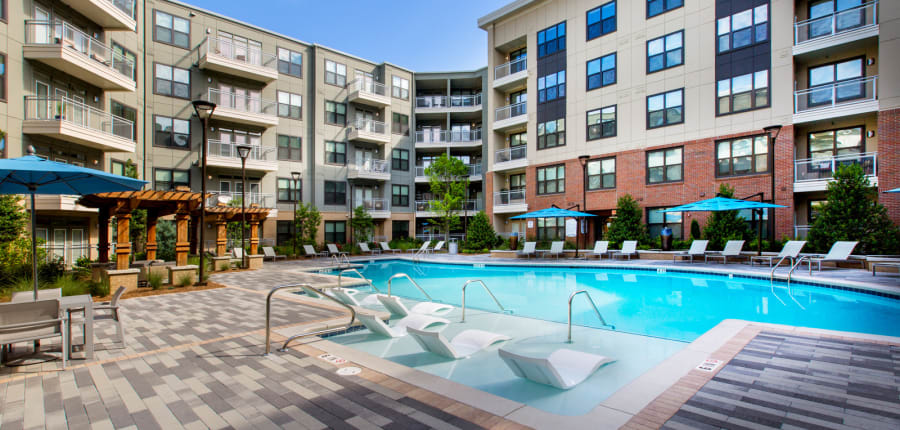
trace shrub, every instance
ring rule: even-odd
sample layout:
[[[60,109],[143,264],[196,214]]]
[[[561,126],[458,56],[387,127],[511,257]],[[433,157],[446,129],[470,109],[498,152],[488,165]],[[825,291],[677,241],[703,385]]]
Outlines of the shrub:
[[[148,275],[148,285],[154,290],[158,290],[162,287],[163,283],[163,277],[161,273],[155,272],[150,272]]]
[[[701,231],[699,223],[696,219],[692,219],[690,226],[690,233],[691,239],[700,239],[701,237]]]
[[[160,220],[157,224],[157,239],[158,245],[157,254],[157,258],[167,261],[175,260],[176,256],[175,252],[176,230],[175,222],[164,220]]]
[[[734,210],[728,211],[717,211],[712,213],[704,229],[704,235],[709,242],[710,249],[719,250],[723,249],[727,241],[732,240],[748,240],[752,236],[745,219],[738,216],[738,211]],[[726,184],[721,184],[719,190],[719,195],[728,198],[733,198],[734,194],[734,188]]]
[[[398,249],[405,250],[413,248],[417,248],[422,245],[423,241],[413,238],[406,237],[402,238],[394,239],[389,242],[389,246],[393,249]]]
[[[11,242],[20,237],[25,229],[29,215],[20,204],[21,196],[15,195],[0,195],[0,244]]]
[[[468,226],[467,237],[463,247],[466,249],[475,250],[488,249],[494,247],[499,241],[494,229],[491,224],[485,212],[479,211],[473,218]]]
[[[229,262],[222,262],[219,266],[219,271],[225,271],[230,270],[230,266],[231,267]]]
[[[193,283],[193,276],[190,274],[182,274],[178,279],[177,286],[182,287],[188,287],[192,285]]]
[[[110,292],[110,285],[108,280],[102,280],[99,282],[95,282],[91,281],[88,283],[90,292],[92,296],[99,297],[104,297],[109,296]]]
[[[647,244],[649,240],[645,224],[642,221],[642,211],[639,205],[630,194],[626,194],[618,199],[617,203],[616,216],[611,222],[607,235],[607,238],[610,242],[611,249],[616,249],[620,247],[622,242],[629,240],[637,240],[639,244]]]
[[[51,288],[60,288],[63,296],[69,296],[86,294],[90,294],[90,285],[87,283],[76,279],[70,275],[61,276],[51,283]]]

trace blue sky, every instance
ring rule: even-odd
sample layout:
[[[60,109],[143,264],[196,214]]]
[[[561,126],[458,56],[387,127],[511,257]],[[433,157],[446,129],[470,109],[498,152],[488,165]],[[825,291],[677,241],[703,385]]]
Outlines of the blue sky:
[[[317,43],[379,63],[385,61],[420,72],[435,71],[471,70],[486,66],[486,32],[477,27],[477,19],[502,6],[512,0],[385,0],[381,1],[299,0],[183,0],[190,4],[311,43]]]

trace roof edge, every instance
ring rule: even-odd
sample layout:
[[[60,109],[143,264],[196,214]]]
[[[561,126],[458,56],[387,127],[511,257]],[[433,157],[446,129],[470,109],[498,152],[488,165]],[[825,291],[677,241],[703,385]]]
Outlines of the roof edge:
[[[533,4],[543,1],[544,0],[517,0],[497,9],[478,19],[477,23],[480,28],[484,29],[487,25]]]

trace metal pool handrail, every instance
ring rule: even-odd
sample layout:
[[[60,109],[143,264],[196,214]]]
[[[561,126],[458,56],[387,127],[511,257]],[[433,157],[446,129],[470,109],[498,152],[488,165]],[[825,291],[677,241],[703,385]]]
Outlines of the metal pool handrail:
[[[352,264],[351,263],[348,256],[345,254],[335,254],[331,256],[333,264],[335,264],[338,268],[342,267],[345,262],[348,265]]]
[[[342,275],[346,272],[356,273],[358,276],[367,282],[369,286],[379,293],[382,292],[376,287],[375,287],[371,280],[364,277],[357,269],[353,268],[348,268],[350,269],[345,269],[338,273],[338,288],[342,288]]]
[[[790,256],[783,256],[773,267],[770,272],[770,284],[774,282],[774,274],[776,270],[779,266],[785,259],[790,258]]]
[[[462,313],[461,322],[465,322],[466,299],[466,293],[465,295],[466,287],[471,283],[480,283],[487,292],[495,302],[498,306],[502,312],[506,312],[506,310],[491,291],[482,280],[468,280],[462,287]]]
[[[406,278],[421,292],[430,300],[428,301],[434,301],[432,297],[412,278],[408,275],[404,273],[398,273],[391,276],[388,280],[388,296],[391,297],[391,290],[392,280],[396,278]]]
[[[303,333],[292,336],[287,339],[279,350],[280,352],[284,352],[290,342],[297,338],[329,333],[345,330],[349,328],[354,324],[356,316],[356,311],[350,306],[330,296],[320,292],[308,284],[287,284],[274,287],[268,294],[266,300],[266,315],[265,320],[266,324],[265,333],[265,355],[269,355],[271,346],[270,342],[271,334],[271,299],[275,292],[283,289],[292,288],[302,289],[307,292],[311,292],[329,300],[349,310],[351,317],[349,322],[345,325],[311,332]]]
[[[609,327],[615,331],[615,326],[608,324],[603,317],[589,293],[585,290],[579,290],[572,293],[571,294],[568,300],[568,338],[567,342],[572,343],[572,303],[574,298],[579,294],[584,293],[588,299],[592,307],[595,311],[602,325]]]
[[[810,266],[810,274],[811,272],[811,262],[807,260],[809,260],[809,256],[801,256],[792,266],[788,274],[787,281],[788,286],[790,286],[792,275],[792,274],[800,265],[805,258]]]

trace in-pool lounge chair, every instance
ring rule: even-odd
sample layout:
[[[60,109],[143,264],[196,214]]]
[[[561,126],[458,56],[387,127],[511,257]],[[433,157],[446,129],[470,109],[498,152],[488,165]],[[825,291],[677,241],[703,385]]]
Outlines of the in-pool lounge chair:
[[[396,249],[392,249],[387,242],[379,242],[379,244],[383,252],[388,252],[395,253],[400,251],[402,250]]]
[[[315,258],[320,257],[327,257],[329,252],[325,251],[321,251],[317,252],[312,245],[303,245],[305,255],[311,257]]]
[[[277,255],[273,247],[262,247],[263,254],[264,256],[264,260],[270,259],[274,261],[276,261],[279,259],[286,259],[287,257],[283,255]]]
[[[422,253],[426,253],[429,251],[429,247],[431,243],[431,241],[430,240],[426,240],[422,245],[420,248],[416,249],[417,248],[412,248],[407,250],[408,253],[413,253],[417,254]]]
[[[547,255],[552,256],[556,256],[557,260],[559,259],[559,256],[564,254],[564,241],[555,241],[551,243],[551,247]]]
[[[765,261],[771,267],[773,263],[782,259],[783,258],[789,258],[792,265],[798,257],[801,251],[805,245],[807,241],[788,241],[783,247],[780,253],[774,256],[770,255],[762,256],[750,256],[750,263],[752,267],[757,260],[761,264]]]
[[[408,334],[427,351],[442,356],[455,359],[466,358],[496,343],[503,341],[510,340],[510,336],[474,329],[464,330],[458,334],[449,342],[444,338],[440,332],[436,332],[421,330],[411,327],[407,327]]]
[[[809,272],[811,276],[813,263],[817,264],[817,270],[821,272],[821,262],[832,262],[836,263],[854,261],[849,259],[852,252],[859,242],[855,241],[839,241],[834,243],[828,253],[823,256],[819,255],[815,256],[811,256],[805,259],[809,268]],[[861,263],[864,270],[866,266],[866,260],[855,260]]]
[[[331,243],[327,244],[326,245],[329,256],[333,256],[336,255],[341,256],[345,256],[350,255],[346,252],[340,251],[335,244]]]
[[[500,357],[517,376],[539,383],[556,387],[560,389],[569,389],[581,383],[601,367],[615,360],[604,356],[563,348],[557,350],[544,358],[536,358],[515,353],[502,348],[499,351]]]
[[[694,257],[700,258],[701,257],[705,257],[708,244],[708,240],[694,240],[691,245],[689,250],[673,254],[673,262],[678,261],[679,258],[683,259],[686,258],[692,263]]]
[[[324,293],[330,295],[345,304],[352,306],[362,307],[368,305],[373,305],[377,303],[376,299],[371,295],[368,296],[361,302],[356,299],[356,295],[360,292],[358,290],[347,288],[332,288],[323,291]]]
[[[637,241],[630,240],[628,241],[623,241],[621,250],[614,250],[610,251],[612,257],[617,258],[621,256],[627,256],[628,260],[633,256],[639,256],[636,249],[637,245]]]
[[[745,242],[744,240],[732,240],[727,242],[723,250],[721,251],[714,251],[705,255],[705,262],[708,262],[710,258],[714,259],[719,258],[723,258],[723,264],[727,264],[727,260],[729,257],[734,258],[739,258],[741,255],[741,251]]]
[[[397,296],[390,296],[379,294],[375,297],[391,314],[403,317],[413,314],[436,315],[444,315],[450,312],[455,308],[451,305],[431,302],[422,302],[418,303],[409,309],[403,304]]]
[[[609,256],[609,248],[608,250],[609,241],[596,241],[595,246],[593,250],[590,255],[595,256],[600,260],[605,255]]]
[[[358,243],[358,247],[359,246],[361,251],[365,253],[368,253],[372,255],[380,254],[382,250],[378,249],[370,249],[367,243],[363,242]]]
[[[395,322],[393,327],[390,326],[377,316],[363,313],[357,313],[356,317],[362,324],[372,332],[387,337],[401,337],[407,335],[407,328],[412,327],[418,329],[424,329],[432,326],[450,324],[449,320],[442,318],[423,315],[411,315]]]
[[[536,255],[536,242],[525,242],[522,250],[517,251],[517,256],[527,256],[528,259]]]

